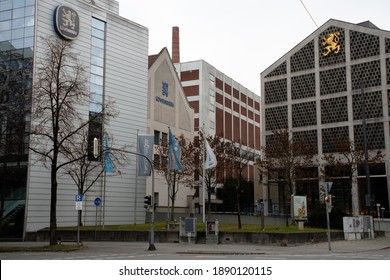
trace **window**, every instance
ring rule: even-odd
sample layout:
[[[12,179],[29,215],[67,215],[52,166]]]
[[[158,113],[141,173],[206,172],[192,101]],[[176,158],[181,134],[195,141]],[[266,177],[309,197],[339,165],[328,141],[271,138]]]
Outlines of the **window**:
[[[168,134],[163,132],[162,135],[162,143],[166,144],[167,142],[168,144]]]
[[[154,145],[160,145],[160,131],[155,130],[154,133]]]
[[[100,161],[100,158],[95,159],[93,155],[93,140],[96,136],[100,144],[102,140],[103,126],[101,118],[97,116],[103,111],[104,97],[104,69],[105,47],[105,22],[92,17],[91,58],[90,81],[90,90],[89,117],[90,121],[89,128],[89,134],[88,138],[89,152],[88,156],[89,160]]]

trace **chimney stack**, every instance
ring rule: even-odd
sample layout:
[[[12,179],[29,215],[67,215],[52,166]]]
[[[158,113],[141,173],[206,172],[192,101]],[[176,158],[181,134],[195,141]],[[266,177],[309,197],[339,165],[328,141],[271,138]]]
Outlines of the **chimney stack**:
[[[179,31],[179,27],[175,26],[172,29],[172,61],[175,65],[175,63],[180,63],[180,50]]]

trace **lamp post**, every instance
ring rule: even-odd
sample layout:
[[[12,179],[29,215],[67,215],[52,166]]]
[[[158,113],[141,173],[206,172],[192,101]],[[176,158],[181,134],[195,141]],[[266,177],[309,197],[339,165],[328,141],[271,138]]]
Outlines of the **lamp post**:
[[[111,148],[102,145],[102,146],[105,150],[109,148],[110,150],[123,152],[124,153],[134,154],[135,155],[144,157],[148,162],[149,163],[151,168],[152,184],[152,186],[151,205],[154,206],[154,188],[155,190],[154,183],[154,170],[153,165],[150,159],[146,156],[140,153],[134,152],[129,151],[121,149]],[[156,249],[154,242],[154,228],[155,212],[154,207],[151,207],[152,211],[151,217],[150,230],[149,246],[148,250],[151,251],[157,250]],[[94,154],[100,154],[96,151],[98,151],[98,139],[94,137],[94,147],[93,152],[94,150]]]

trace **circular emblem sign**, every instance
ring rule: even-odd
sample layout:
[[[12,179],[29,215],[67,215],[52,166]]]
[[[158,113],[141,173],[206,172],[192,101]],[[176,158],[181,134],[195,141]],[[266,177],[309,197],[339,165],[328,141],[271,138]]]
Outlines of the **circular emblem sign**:
[[[64,38],[70,40],[72,40],[78,37],[80,26],[80,21],[78,13],[73,9],[69,7],[60,5],[56,8],[54,16],[54,21],[56,30],[59,35]]]

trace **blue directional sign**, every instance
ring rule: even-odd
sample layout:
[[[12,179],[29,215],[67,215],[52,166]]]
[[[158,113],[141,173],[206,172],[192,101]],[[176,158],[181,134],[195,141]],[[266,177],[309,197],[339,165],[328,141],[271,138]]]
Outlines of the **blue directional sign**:
[[[95,206],[99,206],[101,204],[101,200],[98,196],[97,198],[95,198],[94,202]]]
[[[83,201],[83,195],[81,194],[77,194],[75,197],[75,201],[78,202]]]

